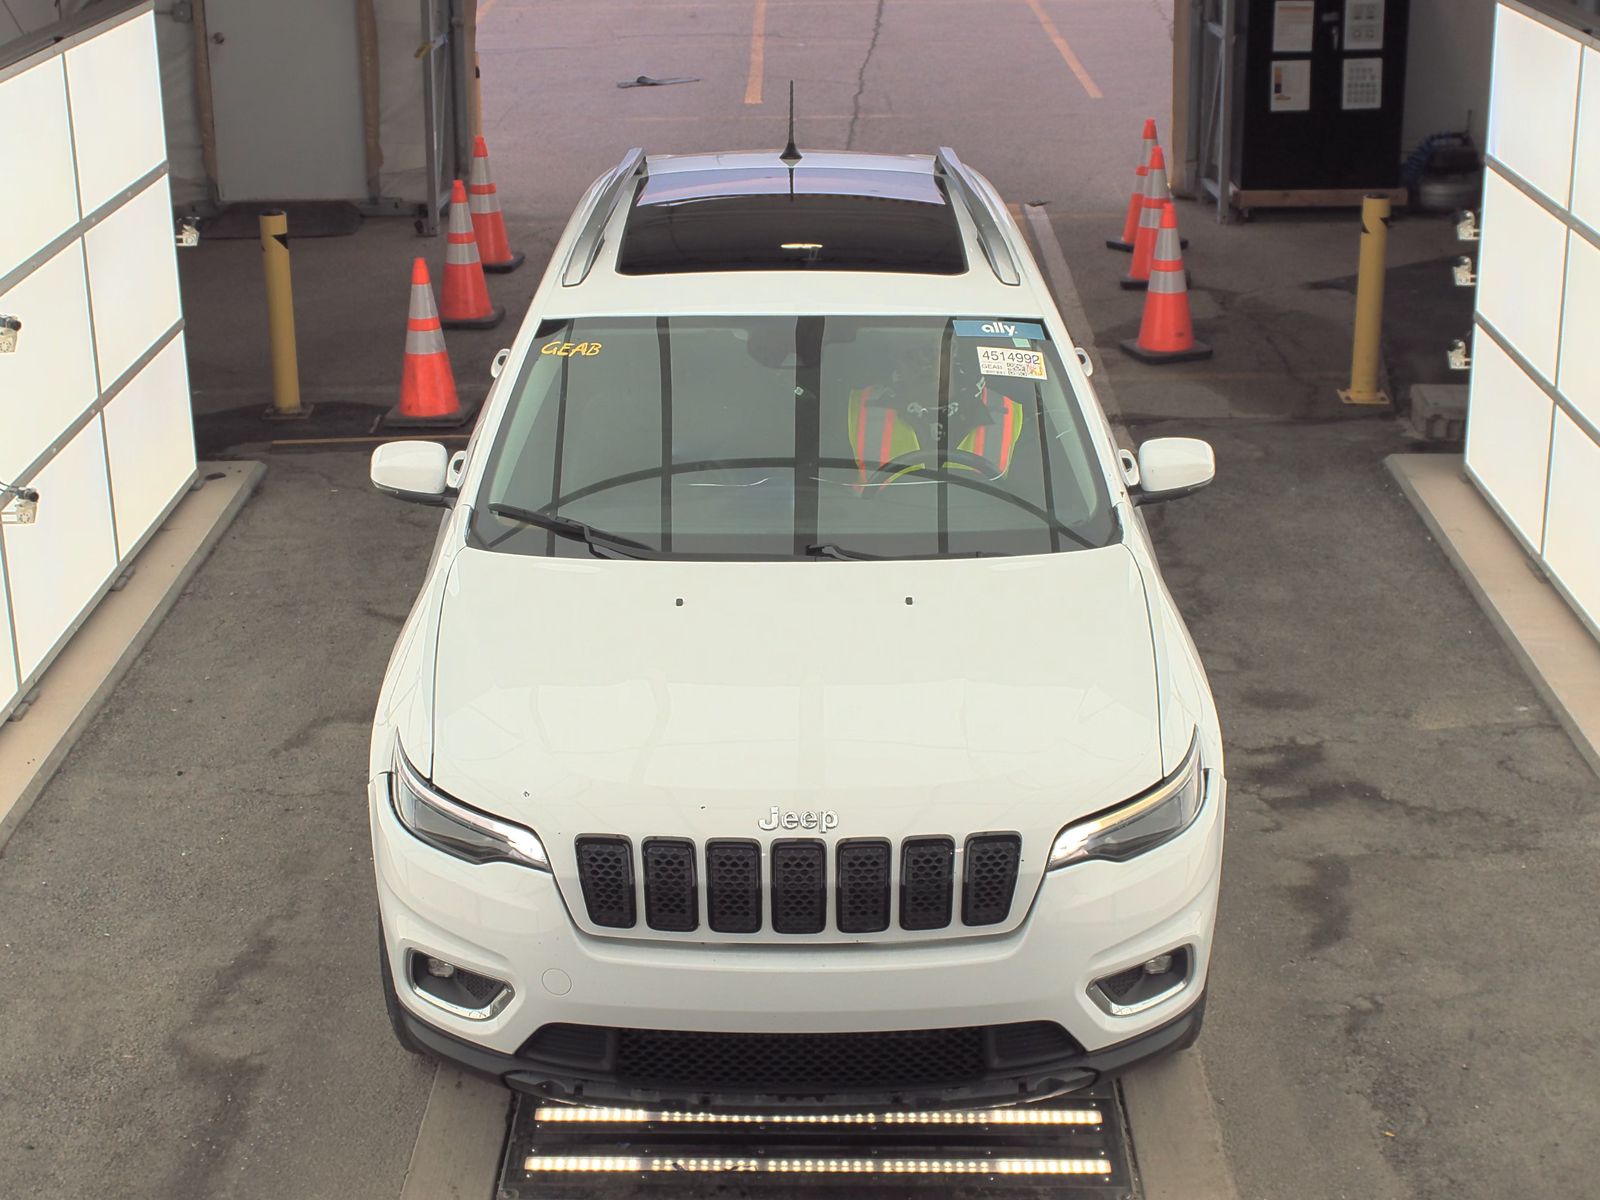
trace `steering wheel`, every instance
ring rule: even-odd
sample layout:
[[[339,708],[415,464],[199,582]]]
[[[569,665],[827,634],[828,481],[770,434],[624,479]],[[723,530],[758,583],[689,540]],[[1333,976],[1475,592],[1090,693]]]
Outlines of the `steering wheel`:
[[[956,448],[942,450],[934,449],[920,449],[895,456],[876,467],[869,477],[868,483],[880,483],[901,472],[916,467],[942,467],[956,465],[967,467],[978,472],[986,479],[993,481],[1001,477],[992,462],[977,454]]]

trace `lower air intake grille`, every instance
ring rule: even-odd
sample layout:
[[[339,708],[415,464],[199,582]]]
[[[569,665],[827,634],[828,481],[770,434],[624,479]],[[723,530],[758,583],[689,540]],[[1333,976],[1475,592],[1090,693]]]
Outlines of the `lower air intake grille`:
[[[962,922],[970,927],[1000,924],[1008,917],[1016,884],[1020,854],[1020,838],[1014,834],[987,834],[970,837],[966,845],[962,899]]]
[[[772,868],[772,924],[775,932],[787,934],[819,933],[824,927],[826,911],[825,868],[827,847],[819,840],[786,840],[773,843],[771,850]]]
[[[853,933],[879,932],[888,929],[890,916],[890,844],[885,840],[848,840],[839,844],[837,852],[837,925],[842,932]]]
[[[706,871],[708,922],[711,929],[718,932],[747,933],[759,931],[762,923],[760,847],[754,842],[739,840],[714,840],[706,844]]]
[[[951,923],[954,846],[952,839],[941,837],[907,839],[902,845],[901,927],[910,930],[942,928]]]
[[[698,904],[695,867],[695,848],[692,842],[680,839],[652,838],[645,841],[642,847],[645,913],[647,926],[657,930],[683,932],[692,931],[698,926]]]
[[[610,837],[579,837],[575,844],[581,886],[590,921],[597,926],[612,928],[632,928],[636,922],[633,869],[631,847],[626,839]]]
[[[619,1029],[616,1072],[620,1082],[642,1087],[681,1085],[686,1079],[705,1089],[769,1093],[842,1091],[856,1089],[962,1083],[980,1078],[985,1071],[984,1030],[979,1027],[954,1029],[855,1034],[803,1035],[702,1033]]]

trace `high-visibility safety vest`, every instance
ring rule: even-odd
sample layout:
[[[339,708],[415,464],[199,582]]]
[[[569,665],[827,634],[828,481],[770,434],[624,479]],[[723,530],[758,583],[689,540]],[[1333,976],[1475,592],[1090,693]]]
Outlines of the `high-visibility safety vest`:
[[[858,468],[858,492],[868,484],[875,471],[896,458],[921,449],[916,429],[892,408],[874,402],[876,389],[868,387],[851,391],[848,410],[850,440]],[[994,465],[996,478],[1006,475],[1012,464],[1015,447],[1022,433],[1025,410],[1016,400],[990,391],[986,384],[978,396],[988,418],[965,435],[957,448],[985,459]],[[967,464],[952,461],[950,468],[972,469]],[[913,465],[905,470],[921,469]]]

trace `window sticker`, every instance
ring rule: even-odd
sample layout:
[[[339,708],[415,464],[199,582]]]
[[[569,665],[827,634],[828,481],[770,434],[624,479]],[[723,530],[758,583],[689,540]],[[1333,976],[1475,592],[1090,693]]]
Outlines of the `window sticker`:
[[[1374,110],[1382,108],[1383,58],[1346,58],[1343,63],[1342,109],[1347,110]]]
[[[1043,353],[1035,350],[993,346],[979,346],[977,350],[980,369],[985,376],[1007,376],[1042,380],[1047,378]]]
[[[541,355],[550,355],[567,358],[576,356],[591,357],[599,355],[602,349],[602,342],[589,342],[573,343],[567,342],[557,343],[553,342],[543,347],[540,351]]]
[[[1382,50],[1384,45],[1385,0],[1348,0],[1345,11],[1344,50],[1350,53]]]
[[[1041,325],[1037,323],[997,320],[978,321],[974,320],[957,320],[953,322],[955,336],[962,337],[1001,337],[1039,341],[1045,340],[1045,333]]]

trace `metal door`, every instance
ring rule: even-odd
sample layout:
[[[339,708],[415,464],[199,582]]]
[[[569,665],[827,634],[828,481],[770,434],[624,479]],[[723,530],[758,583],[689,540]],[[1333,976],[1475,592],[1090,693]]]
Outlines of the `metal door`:
[[[363,200],[367,195],[356,18],[353,4],[330,4],[325,0],[205,0],[219,195],[223,202],[250,200]]]
[[[1197,182],[1197,194],[1209,195],[1215,203],[1219,222],[1231,220],[1230,186],[1235,83],[1236,0],[1189,0],[1191,63],[1187,145],[1192,148],[1192,176]]]

